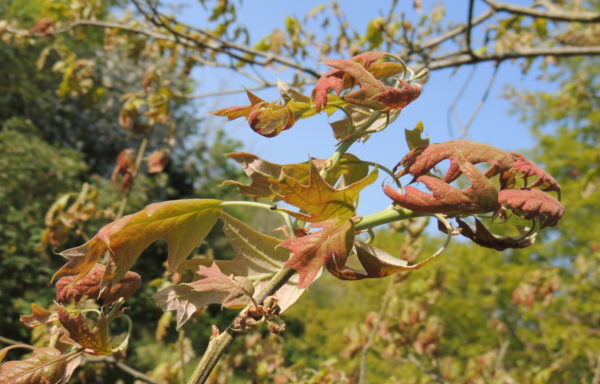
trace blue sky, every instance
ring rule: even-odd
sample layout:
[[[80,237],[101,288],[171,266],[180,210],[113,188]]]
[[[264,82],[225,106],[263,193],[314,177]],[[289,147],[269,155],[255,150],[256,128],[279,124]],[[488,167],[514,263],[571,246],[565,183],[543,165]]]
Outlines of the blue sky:
[[[394,166],[408,150],[404,138],[404,128],[413,128],[418,121],[423,121],[426,133],[434,143],[457,138],[456,127],[452,136],[447,125],[447,111],[471,71],[471,67],[464,67],[456,71],[444,70],[432,72],[420,98],[404,110],[398,119],[392,125],[363,144],[358,143],[349,151],[365,160],[378,162],[390,167]],[[536,90],[551,89],[547,83],[537,80],[537,73],[522,74],[520,68],[513,63],[506,62],[501,66],[489,97],[469,130],[467,139],[492,144],[502,149],[515,151],[530,148],[534,143],[527,126],[520,122],[516,116],[509,114],[510,103],[500,97],[504,86],[511,84],[518,89]],[[267,160],[282,163],[305,161],[309,156],[326,158],[333,152],[336,142],[332,137],[327,117],[323,115],[300,121],[291,129],[274,138],[264,138],[252,132],[244,120],[236,120],[225,124],[225,119],[212,118],[212,122],[224,125],[229,135],[244,142],[244,150],[254,153]],[[274,29],[283,27],[285,15],[295,16],[301,20],[308,11],[324,1],[292,1],[256,0],[244,1],[238,12],[240,23],[247,26],[254,42]],[[228,71],[211,68],[201,68],[192,73],[199,84],[196,93],[253,86],[252,82],[242,77],[233,75]],[[457,112],[462,121],[466,121],[480,100],[493,70],[492,64],[480,64],[466,92],[458,104]],[[388,8],[390,1],[370,0],[367,7],[366,2],[350,1],[339,1],[350,23],[360,31],[364,31],[369,20],[380,15],[381,11]],[[359,214],[366,214],[386,208],[390,202],[380,189],[383,178],[367,189],[361,198]],[[208,111],[236,105],[248,105],[247,98],[242,94],[199,100],[201,117],[211,118]],[[453,6],[447,10],[446,19],[458,22],[465,21],[468,1],[445,1]],[[195,25],[201,25],[207,14],[198,6],[189,6],[180,14],[182,20]],[[412,0],[399,0],[398,9],[413,15]],[[279,96],[274,88],[256,93],[267,100],[275,100]],[[274,82],[278,77],[285,81],[291,72],[276,73],[272,71],[264,75]],[[434,1],[424,1],[425,13]],[[321,65],[318,69],[323,73],[327,68]],[[476,8],[475,15],[481,11]]]

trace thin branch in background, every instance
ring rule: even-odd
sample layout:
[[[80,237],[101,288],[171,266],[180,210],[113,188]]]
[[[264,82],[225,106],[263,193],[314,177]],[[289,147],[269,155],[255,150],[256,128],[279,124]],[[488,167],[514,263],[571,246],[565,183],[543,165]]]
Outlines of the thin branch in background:
[[[114,357],[110,356],[88,356],[90,357],[85,357],[85,361],[95,363],[103,363],[111,365],[117,368],[133,377],[134,379],[142,381],[149,384],[161,384],[160,382],[133,368],[124,363],[117,361]]]
[[[518,15],[549,19],[557,21],[591,23],[600,22],[600,13],[594,12],[574,12],[563,10],[540,10],[535,8],[522,6],[499,2],[492,0],[482,0],[497,12],[506,12]]]
[[[417,50],[424,50],[436,47],[448,40],[449,40],[465,32],[467,28],[467,24],[462,24],[431,40],[418,47],[417,46]],[[495,14],[495,11],[492,9],[488,9],[488,10],[472,20],[471,23],[471,27],[474,27],[482,23],[487,20]]]
[[[461,127],[461,131],[460,138],[465,138],[468,132],[468,130],[471,125],[483,106],[485,104],[497,77],[498,72],[500,67],[500,62],[494,68],[493,74],[489,77],[487,86],[481,99],[478,104],[474,109],[465,125]]]
[[[472,80],[477,69],[477,67],[473,66],[457,95],[448,108],[447,115],[447,125],[449,136],[453,137],[454,135],[452,127],[452,120],[454,120],[457,125],[461,124],[456,115],[456,107],[459,101],[463,96],[468,86]]]
[[[12,345],[27,344],[23,342],[22,342],[12,339],[2,336],[0,336],[0,342],[6,344]]]
[[[242,93],[248,91],[252,92],[269,88],[275,87],[278,85],[273,83],[267,83],[269,84],[259,85],[254,87],[238,89],[233,89],[217,91],[209,92],[200,94],[192,95],[182,95],[181,98],[192,99],[198,99],[210,97],[214,97],[223,96]]]
[[[592,380],[591,384],[600,384],[600,355],[598,355],[596,368],[595,371],[594,376]]]
[[[394,292],[395,281],[394,277],[391,277],[387,287],[379,309],[377,317],[366,342],[361,351],[358,384],[364,384],[367,362],[367,358],[369,350],[371,347],[376,335],[379,331],[381,326],[383,317],[391,300],[392,295]]]
[[[468,54],[474,58],[476,57],[476,56],[472,49],[472,42],[471,38],[472,38],[473,21],[474,1],[476,0],[469,0],[468,13],[466,33],[466,47]]]
[[[178,349],[180,362],[181,366],[179,372],[180,370],[180,380],[181,384],[185,384],[185,343],[184,345],[185,337],[185,332],[183,329],[179,329],[178,332]]]

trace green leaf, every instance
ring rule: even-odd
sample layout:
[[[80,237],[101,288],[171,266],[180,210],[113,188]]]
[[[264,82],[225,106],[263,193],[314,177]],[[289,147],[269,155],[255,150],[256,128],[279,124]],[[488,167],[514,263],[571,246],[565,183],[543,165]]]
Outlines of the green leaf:
[[[424,129],[422,121],[419,121],[413,130],[405,129],[405,135],[406,141],[410,150],[421,146],[425,146],[429,145],[429,137],[423,138],[422,136]]]
[[[307,222],[322,222],[333,218],[340,219],[348,219],[354,216],[359,194],[362,189],[371,184],[377,179],[378,174],[376,169],[366,177],[352,184],[340,189],[335,188],[326,183],[319,173],[315,166],[312,162],[309,176],[308,184],[302,184],[302,182],[283,171],[279,182],[280,190],[280,198],[289,203],[309,213],[308,215],[306,214],[284,210],[295,217]]]

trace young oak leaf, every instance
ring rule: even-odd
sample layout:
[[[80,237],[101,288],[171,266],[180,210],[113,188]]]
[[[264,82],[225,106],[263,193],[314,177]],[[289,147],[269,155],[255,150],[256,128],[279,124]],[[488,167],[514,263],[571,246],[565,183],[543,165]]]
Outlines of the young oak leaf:
[[[318,80],[312,93],[312,97],[315,102],[317,111],[324,107],[329,105],[328,97],[328,93],[331,89],[338,95],[345,89],[352,88],[355,84],[355,78],[342,69],[337,68],[328,72]],[[373,76],[378,79],[390,77],[400,73],[404,73],[405,67],[401,63],[385,62],[376,62],[389,54],[385,52],[366,52],[353,57],[345,62],[355,62],[361,65]],[[379,85],[379,83],[373,82],[373,84]]]
[[[239,192],[253,198],[257,198],[276,199],[279,188],[279,179],[284,169],[298,179],[303,180],[308,177],[310,168],[308,162],[282,165],[266,161],[253,154],[244,152],[238,152],[225,155],[239,163],[246,174],[251,180],[251,184],[247,185],[235,180],[228,180],[222,183],[225,185],[235,185]]]
[[[227,117],[229,121],[242,117],[248,118],[254,106],[258,105],[262,103],[266,103],[266,101],[260,98],[249,91],[246,91],[246,94],[251,104],[247,106],[243,106],[233,107],[226,108],[212,112],[214,115]]]
[[[399,167],[400,165],[404,167],[399,176],[410,174],[414,176],[413,182],[419,177],[425,175],[434,167],[443,160],[450,160],[450,166],[443,180],[448,183],[454,180],[460,176],[461,172],[457,158],[457,153],[461,153],[466,161],[472,164],[476,164],[484,162],[492,164],[492,167],[486,172],[486,176],[490,177],[496,174],[511,169],[513,162],[513,158],[509,153],[488,145],[465,140],[454,140],[446,142],[422,146],[413,149],[396,165],[395,169]]]
[[[186,284],[194,290],[205,294],[206,305],[211,304],[221,304],[225,307],[230,308],[236,308],[241,307],[251,302],[250,299],[254,293],[254,286],[250,280],[242,276],[228,276],[222,273],[217,264],[213,263],[210,267],[200,265],[197,274],[202,278],[191,283]]]
[[[68,377],[68,372],[67,368],[69,361],[61,356],[61,352],[55,348],[35,348],[33,352],[32,356],[26,359],[17,361],[8,361],[0,366],[0,384],[28,384],[47,383],[51,384],[63,382]]]
[[[373,117],[373,113],[372,109],[359,105],[349,104],[343,108],[351,116],[349,117],[346,115],[343,119],[330,123],[335,138],[340,141],[344,141],[351,137],[361,127],[369,121]],[[370,131],[380,131],[396,120],[400,113],[398,110],[394,110],[380,116],[373,122],[371,124],[369,128]],[[364,135],[359,139],[364,142],[369,138],[369,135]]]
[[[504,208],[510,208],[516,215],[529,220],[539,220],[541,227],[552,226],[556,225],[565,213],[565,208],[558,200],[540,190],[534,189],[525,189],[517,190],[508,189],[499,191],[498,196],[499,205]]]
[[[511,154],[514,159],[513,169],[517,172],[523,174],[522,176],[525,180],[525,186],[527,187],[527,177],[537,176],[537,178],[533,184],[528,187],[533,188],[541,186],[546,188],[542,191],[556,191],[560,200],[561,193],[561,189],[558,183],[551,175],[544,171],[531,161],[521,154],[513,152]]]
[[[86,349],[86,352],[95,355],[106,355],[114,353],[110,340],[107,321],[105,316],[102,312],[98,318],[96,325],[92,330],[88,325],[86,319],[81,312],[75,316],[70,315],[66,308],[61,305],[57,306],[58,319],[61,324],[67,331],[71,339]]]
[[[110,260],[101,280],[100,287],[103,288],[110,283],[118,283],[133,265],[143,250],[155,241],[161,239],[166,240],[168,247],[168,272],[175,272],[180,265],[203,240],[217,221],[221,201],[208,199],[186,199],[150,204],[140,212],[126,216],[112,223],[105,226],[90,240],[81,246],[64,251],[60,254],[69,261],[55,273],[53,280],[68,275],[77,275],[77,279],[83,278],[94,266],[102,255],[108,251],[110,255]]]
[[[313,224],[313,227],[322,228],[322,230],[307,235],[302,237],[292,238],[282,241],[281,246],[291,251],[292,255],[285,266],[296,270],[299,274],[299,288],[307,288],[315,279],[323,266],[331,262],[335,264],[338,269],[343,269],[346,263],[347,258],[352,249],[355,234],[353,221],[349,220],[342,221],[336,220],[329,221]]]
[[[470,214],[490,212],[496,210],[498,206],[498,192],[496,188],[474,165],[463,159],[461,154],[457,154],[455,160],[459,168],[458,171],[465,174],[471,183],[470,187],[466,189],[458,189],[435,177],[423,176],[418,177],[416,181],[424,183],[432,193],[427,193],[410,186],[405,187],[405,193],[400,193],[388,185],[384,189],[384,193],[396,203],[401,206],[420,213],[438,213],[455,214],[466,213]]]
[[[224,275],[242,276],[250,279],[259,278],[255,283],[255,291],[261,291],[269,282],[263,277],[273,275],[284,266],[290,255],[290,251],[280,246],[281,240],[277,238],[263,234],[237,219],[223,212],[220,216],[224,223],[224,232],[236,252],[236,257],[232,260],[220,260],[194,259],[188,260],[182,268],[189,268],[197,270],[200,265],[210,266],[214,262]],[[155,297],[163,310],[177,310],[177,327],[181,327],[198,309],[208,304],[206,293],[196,291],[187,283],[161,290]],[[305,290],[298,288],[298,277],[294,276],[275,294],[279,301],[279,305],[282,312],[296,301]]]
[[[126,272],[122,279],[117,284],[110,284],[101,292],[100,285],[106,269],[104,265],[100,264],[96,264],[86,276],[78,280],[73,276],[65,276],[59,279],[56,284],[56,301],[60,303],[67,303],[71,301],[77,303],[84,297],[101,300],[103,305],[109,305],[122,297],[125,300],[129,299],[141,285],[141,275],[131,271]]]
[[[533,245],[536,237],[535,234],[528,236],[517,238],[506,236],[499,236],[492,233],[487,229],[481,221],[475,218],[475,228],[472,227],[467,223],[457,217],[455,219],[458,225],[461,230],[460,234],[481,246],[494,249],[500,251],[510,248],[516,249],[523,248]],[[447,229],[442,223],[438,221],[438,229],[447,234]]]
[[[303,221],[312,222],[322,222],[334,218],[339,220],[344,219],[348,219],[354,215],[359,194],[362,189],[371,184],[378,178],[377,169],[364,178],[348,186],[338,189],[331,186],[322,178],[313,162],[311,165],[310,172],[307,184],[303,184],[295,178],[291,176],[284,170],[279,181],[279,197],[288,203],[308,212],[308,215],[301,213],[285,210],[284,211]]]
[[[20,315],[20,322],[24,325],[30,328],[34,328],[44,324],[51,323],[57,321],[57,317],[56,312],[51,311],[32,302],[31,307],[32,314],[28,315]]]
[[[396,88],[387,86],[377,79],[360,63],[352,60],[329,60],[324,63],[343,72],[359,84],[360,89],[344,96],[343,100],[349,103],[368,107],[372,109],[387,112],[394,110],[399,111],[418,98],[421,92],[421,85],[417,84],[411,84],[403,80],[398,80],[403,88]]]
[[[413,130],[405,129],[405,138],[408,146],[410,150],[420,147],[424,146],[428,146],[430,141],[428,137],[422,139],[423,130],[424,132],[424,127],[422,121],[419,121]]]

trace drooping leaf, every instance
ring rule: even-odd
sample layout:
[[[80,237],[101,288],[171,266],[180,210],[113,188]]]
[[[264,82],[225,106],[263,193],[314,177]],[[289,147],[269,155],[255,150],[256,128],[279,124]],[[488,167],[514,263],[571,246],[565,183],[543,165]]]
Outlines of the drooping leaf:
[[[32,302],[31,307],[32,315],[21,315],[20,318],[21,323],[28,327],[33,328],[45,324],[53,322],[58,320],[56,313],[40,306]]]
[[[111,345],[107,321],[105,315],[101,313],[94,328],[90,328],[84,315],[80,313],[75,316],[70,315],[66,308],[61,305],[57,306],[58,319],[62,325],[67,331],[70,338],[83,347],[86,348],[86,352],[95,355],[105,355],[114,353]]]
[[[400,172],[400,176],[410,174],[414,176],[413,182],[419,177],[427,174],[431,169],[444,160],[450,160],[450,166],[444,178],[444,182],[451,182],[460,176],[461,172],[457,158],[457,153],[461,153],[466,161],[472,164],[476,164],[484,162],[490,163],[492,166],[485,175],[490,176],[508,170],[513,166],[513,158],[509,153],[488,145],[465,140],[453,140],[447,142],[418,147],[411,150],[401,161],[396,167],[401,165],[405,168]]]
[[[410,150],[412,150],[418,147],[427,146],[429,145],[429,137],[424,138],[422,137],[424,129],[423,124],[420,120],[413,130],[405,129],[405,136],[407,144]]]
[[[468,213],[483,213],[497,210],[498,192],[496,188],[474,165],[463,159],[460,153],[455,158],[458,167],[458,172],[465,174],[471,183],[471,187],[464,189],[459,189],[438,178],[430,176],[421,176],[416,179],[429,188],[432,193],[430,194],[410,186],[405,187],[405,193],[400,193],[388,185],[384,188],[384,192],[396,203],[403,207],[422,213],[445,213],[449,214]]]
[[[461,229],[461,235],[468,238],[478,245],[500,251],[510,248],[524,248],[530,246],[535,243],[535,234],[533,235],[516,238],[505,236],[499,236],[492,233],[487,229],[481,221],[475,218],[475,228],[471,227],[470,225],[459,218],[455,218],[459,228]],[[442,232],[447,233],[445,226],[438,222],[438,227]]]
[[[553,191],[557,192],[560,200],[561,189],[558,183],[551,175],[544,171],[531,161],[524,156],[513,152],[512,155],[514,159],[513,169],[517,172],[523,174],[523,178],[527,181],[527,177],[537,176],[537,178],[532,185],[529,185],[529,188],[544,187],[543,191]]]
[[[367,107],[352,104],[348,104],[344,108],[351,118],[350,120],[347,115],[343,119],[329,123],[333,130],[334,136],[338,141],[344,141],[348,139],[369,121],[372,117],[373,111]],[[399,115],[399,111],[394,110],[386,114],[381,114],[375,121],[370,124],[369,131],[381,131],[388,125],[395,121]],[[359,139],[363,142],[367,140],[369,136],[365,135]]]
[[[60,351],[55,348],[38,348],[33,351],[32,356],[24,360],[16,361],[8,361],[0,366],[0,384],[50,384],[59,383],[66,377],[68,360],[62,357]]]
[[[169,150],[165,149],[159,149],[151,153],[147,160],[148,166],[148,173],[152,174],[159,173],[163,172],[169,160],[169,156],[170,154]]]
[[[100,284],[106,268],[103,264],[96,264],[88,274],[81,279],[77,280],[75,276],[65,276],[59,279],[56,284],[57,293],[56,296],[56,301],[60,303],[79,302],[84,296],[93,299],[100,299],[103,305],[108,305],[123,297],[125,301],[130,298],[141,285],[141,278],[139,274],[131,271],[126,272],[122,279],[117,284],[109,284],[101,293]]]
[[[193,259],[186,262],[186,267],[196,269],[201,265],[210,265],[214,262],[224,275],[241,276],[251,279],[259,278],[255,283],[255,291],[259,292],[268,284],[269,278],[282,268],[290,256],[289,250],[279,246],[282,240],[258,232],[251,227],[237,219],[223,212],[220,216],[224,223],[223,230],[238,256],[232,260],[221,260]],[[178,327],[182,326],[198,309],[210,303],[207,299],[210,293],[196,291],[186,284],[182,284],[159,291],[156,299],[163,310],[176,310]],[[279,305],[282,312],[296,301],[305,290],[298,288],[298,276],[294,276],[275,294],[279,301]],[[217,303],[222,304],[226,297],[218,299]]]
[[[526,219],[530,219],[539,221],[542,227],[556,225],[565,213],[565,208],[559,201],[543,191],[535,189],[530,189],[514,190],[508,189],[506,190],[501,190],[498,195],[498,203],[503,207],[512,209],[513,213]]]
[[[315,165],[311,163],[309,178],[307,184],[303,184],[297,179],[289,175],[284,169],[279,181],[279,197],[283,200],[307,212],[306,214],[284,210],[288,213],[302,220],[310,222],[322,222],[334,218],[339,220],[343,219],[347,219],[354,216],[356,205],[360,191],[365,187],[373,183],[377,178],[377,170],[375,170],[366,177],[352,184],[340,189],[335,188],[326,183],[319,173]]]
[[[429,257],[421,262],[416,264],[409,265],[407,261],[399,259],[380,249],[358,240],[355,244],[357,255],[368,276],[373,278],[383,277],[403,271],[419,269],[428,263],[433,260],[434,256]]]
[[[161,239],[166,240],[169,251],[167,262],[169,272],[175,272],[192,251],[200,244],[216,222],[221,209],[219,200],[199,199],[187,199],[151,204],[138,213],[126,216],[104,227],[90,240],[81,246],[64,251],[60,254],[69,260],[60,270],[55,273],[53,279],[69,275],[77,275],[78,279],[83,277],[90,271],[105,252],[109,252],[110,260],[100,283],[101,289],[110,283],[118,283],[133,265],[143,250],[155,241]]]
[[[314,280],[323,266],[329,262],[333,262],[340,270],[346,265],[346,260],[351,250],[354,239],[354,225],[352,221],[348,220],[342,221],[332,220],[312,225],[313,227],[322,228],[322,230],[300,237],[288,239],[282,242],[281,246],[291,251],[293,254],[285,266],[296,270],[299,274],[299,288],[307,288]]]

